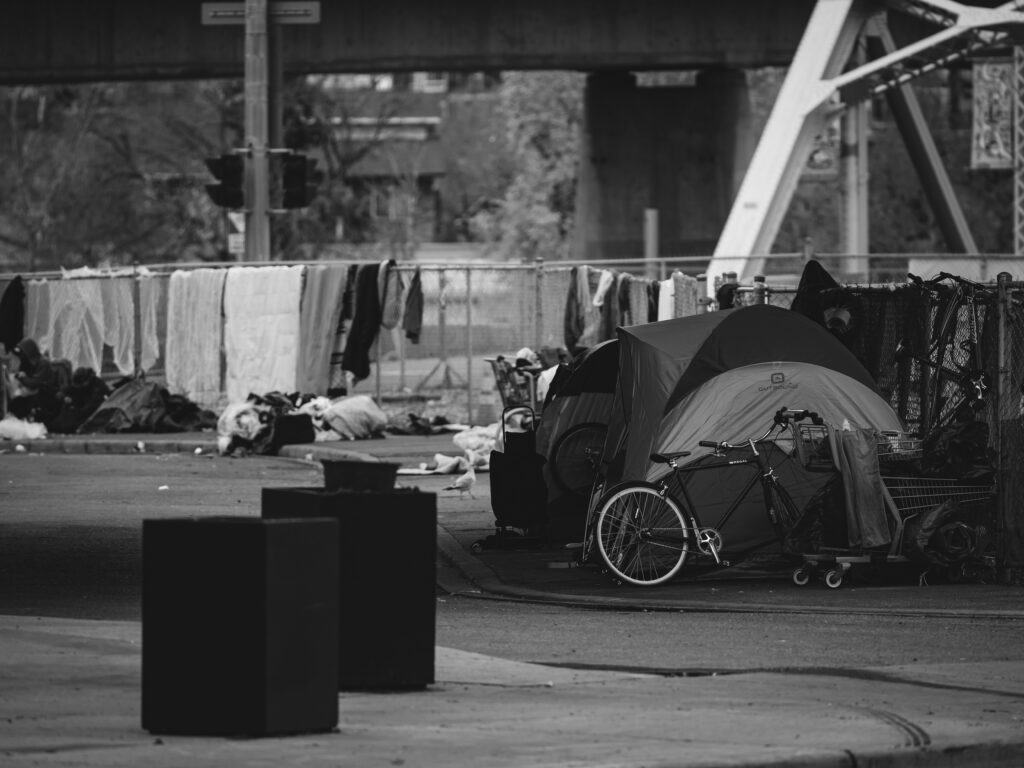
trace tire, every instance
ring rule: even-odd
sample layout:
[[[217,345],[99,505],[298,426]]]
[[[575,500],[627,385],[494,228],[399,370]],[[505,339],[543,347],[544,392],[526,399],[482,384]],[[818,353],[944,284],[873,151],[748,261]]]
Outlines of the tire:
[[[792,578],[793,583],[797,586],[806,586],[810,580],[810,574],[809,569],[804,566],[793,571]]]
[[[585,498],[589,495],[597,474],[597,462],[603,449],[608,425],[595,422],[585,422],[570,428],[557,439],[550,454],[549,463],[553,479],[560,490],[569,495]]]
[[[835,569],[831,569],[824,574],[824,582],[827,587],[831,589],[837,589],[842,585],[843,579],[843,575],[841,571]]]
[[[636,586],[650,586],[666,582],[678,573],[685,561],[693,541],[693,530],[677,502],[669,496],[662,494],[660,487],[650,483],[636,482],[618,486],[610,490],[600,504],[595,531],[596,543],[602,559],[615,577]]]

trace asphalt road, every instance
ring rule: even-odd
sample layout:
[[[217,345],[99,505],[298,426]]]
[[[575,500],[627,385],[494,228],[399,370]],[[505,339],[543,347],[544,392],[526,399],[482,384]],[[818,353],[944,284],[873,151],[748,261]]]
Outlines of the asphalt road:
[[[702,674],[753,669],[842,670],[921,663],[963,663],[1024,660],[1020,621],[1006,618],[973,618],[835,614],[647,612],[587,609],[439,594],[437,610],[437,644],[514,660],[573,666],[658,671],[674,674]],[[136,621],[140,619],[141,525],[145,518],[202,515],[258,516],[260,492],[264,486],[321,485],[320,467],[297,461],[262,457],[238,459],[188,454],[92,455],[0,454],[0,614]],[[485,479],[473,500],[441,497],[442,522],[488,504]],[[438,490],[449,478],[415,478],[423,490]],[[879,587],[876,598],[884,605],[886,587]],[[736,593],[744,586],[721,586]]]

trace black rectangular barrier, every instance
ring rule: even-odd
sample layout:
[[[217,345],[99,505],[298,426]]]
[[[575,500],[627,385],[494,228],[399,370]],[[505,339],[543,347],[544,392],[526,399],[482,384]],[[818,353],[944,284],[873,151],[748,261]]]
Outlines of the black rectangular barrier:
[[[150,732],[168,734],[261,736],[290,733],[330,731],[338,722],[337,674],[338,598],[337,522],[325,518],[278,520],[218,517],[143,521],[142,727]]]
[[[262,514],[265,519],[324,516],[337,520],[339,641],[338,648],[338,690],[421,688],[434,682],[434,659],[436,596],[436,494],[404,489],[371,492],[331,491],[320,488],[264,488],[262,494]]]

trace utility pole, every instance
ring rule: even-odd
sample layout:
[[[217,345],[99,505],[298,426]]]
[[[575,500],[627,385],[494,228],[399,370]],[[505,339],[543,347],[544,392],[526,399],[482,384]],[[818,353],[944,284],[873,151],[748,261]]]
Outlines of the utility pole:
[[[268,109],[269,105],[268,0],[245,0],[245,134],[248,153],[247,202],[244,257],[246,261],[270,261],[269,178],[268,148],[269,136]]]
[[[281,91],[282,85],[281,24],[317,24],[320,20],[320,3],[315,0],[297,0],[290,2],[279,2],[268,0],[244,0],[244,2],[208,2],[202,4],[201,17],[203,25],[231,25],[244,23],[245,37],[244,87],[245,99],[244,115],[246,168],[245,189],[245,261],[268,261],[271,257],[270,155],[281,143]]]

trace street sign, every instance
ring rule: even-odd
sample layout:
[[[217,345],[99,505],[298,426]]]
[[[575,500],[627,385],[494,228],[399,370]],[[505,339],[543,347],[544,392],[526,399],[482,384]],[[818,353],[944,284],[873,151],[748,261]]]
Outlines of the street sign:
[[[320,20],[320,1],[292,0],[291,1],[269,2],[268,7],[268,19],[274,23],[285,24],[318,24]],[[203,2],[201,8],[201,21],[203,25],[245,25],[245,2]]]
[[[232,255],[243,255],[245,250],[245,214],[241,212],[227,212],[229,224],[228,229],[228,252]]]

